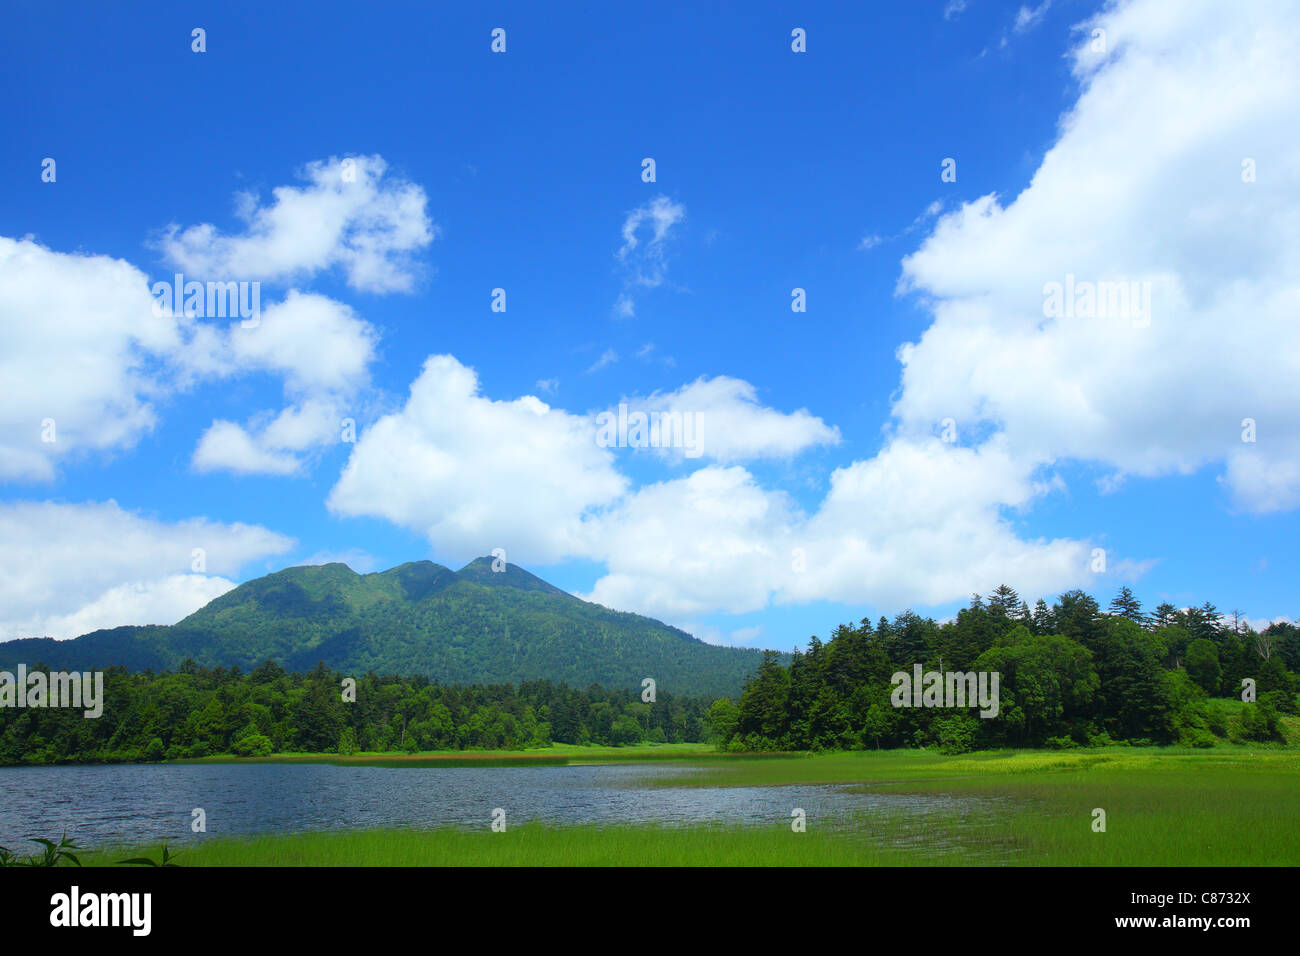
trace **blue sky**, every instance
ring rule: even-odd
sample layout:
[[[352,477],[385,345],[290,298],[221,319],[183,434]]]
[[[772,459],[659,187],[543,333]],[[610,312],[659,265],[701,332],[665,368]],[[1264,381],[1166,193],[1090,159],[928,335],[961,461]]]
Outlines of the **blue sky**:
[[[510,4],[457,12],[417,4],[225,6],[145,3],[131,11],[19,2],[0,44],[7,107],[0,149],[0,317],[8,411],[0,417],[0,548],[8,565],[2,638],[177,619],[234,584],[290,564],[341,558],[362,572],[428,557],[454,567],[494,549],[573,593],[677,623],[712,641],[788,648],[843,621],[915,608],[941,617],[1005,580],[1031,601],[1077,585],[1106,600],[1125,582],[1145,601],[1239,608],[1255,621],[1293,615],[1300,472],[1294,272],[1279,265],[1297,241],[1280,214],[1296,208],[1297,148],[1276,130],[1295,107],[1294,63],[1256,27],[1289,14],[1268,2],[1218,28],[1213,8],[1192,2],[1177,23],[1157,3],[934,3],[605,6]],[[197,280],[259,281],[263,325],[243,330],[226,318],[152,316],[148,288],[180,271]],[[706,454],[598,446],[591,420],[620,404],[699,415]],[[1043,315],[1044,284],[1068,274],[1095,283],[1121,276],[1153,285],[1151,315],[1067,321]],[[358,441],[339,441],[341,419],[355,420]],[[1266,84],[1244,72],[1276,59]],[[806,30],[807,52],[791,50],[791,29]],[[791,311],[792,289],[806,290],[807,312]],[[1240,440],[1245,417],[1257,421],[1257,441]],[[943,159],[956,159],[956,181],[941,181]],[[506,52],[489,49],[496,27],[506,30]],[[642,181],[643,158],[655,159],[656,182]]]

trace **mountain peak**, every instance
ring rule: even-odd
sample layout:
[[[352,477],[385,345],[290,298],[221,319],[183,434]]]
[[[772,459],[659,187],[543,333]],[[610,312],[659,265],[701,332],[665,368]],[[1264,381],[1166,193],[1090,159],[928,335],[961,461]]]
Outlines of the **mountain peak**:
[[[504,586],[568,597],[572,596],[520,567],[507,562],[500,562],[492,556],[484,556],[475,559],[455,573],[458,579],[488,586]],[[499,566],[502,570],[495,570]]]
[[[36,662],[57,670],[93,670],[117,663],[132,669],[177,669],[187,658],[202,666],[253,669],[270,658],[289,670],[306,672],[320,662],[345,674],[422,674],[446,683],[494,684],[541,680],[632,690],[649,674],[671,694],[737,695],[762,658],[759,651],[706,645],[684,632],[647,617],[612,610],[568,594],[519,567],[485,555],[454,571],[428,560],[410,562],[362,576],[340,563],[289,568],[241,584],[173,626],[120,627],[65,641],[22,640],[0,644],[0,668]]]
[[[402,564],[379,573],[378,577],[395,579],[401,587],[406,598],[412,601],[418,601],[435,593],[448,584],[455,580],[455,575],[450,569],[429,560],[420,560]]]

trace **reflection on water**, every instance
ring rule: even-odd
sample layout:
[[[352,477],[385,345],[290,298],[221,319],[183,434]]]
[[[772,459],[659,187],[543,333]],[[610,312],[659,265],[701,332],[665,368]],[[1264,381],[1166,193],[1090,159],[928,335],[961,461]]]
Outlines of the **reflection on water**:
[[[941,847],[932,823],[961,815],[973,831],[992,825],[1000,802],[986,798],[885,794],[835,786],[696,787],[644,787],[646,780],[697,771],[681,766],[614,765],[444,768],[395,768],[301,764],[220,764],[0,768],[0,845],[23,850],[27,836],[57,836],[65,830],[80,846],[131,845],[164,840],[180,844],[198,836],[190,832],[191,810],[201,807],[206,812],[207,836],[307,830],[490,825],[493,808],[503,807],[511,824],[533,819],[551,823],[650,823],[674,825],[704,823],[767,825],[790,820],[792,808],[804,808],[810,825],[850,829],[864,839]],[[873,832],[873,817],[883,824]]]

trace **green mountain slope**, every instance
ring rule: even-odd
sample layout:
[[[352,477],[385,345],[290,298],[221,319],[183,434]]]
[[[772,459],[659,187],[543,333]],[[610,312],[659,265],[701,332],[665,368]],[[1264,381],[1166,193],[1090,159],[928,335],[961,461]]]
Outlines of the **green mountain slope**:
[[[0,667],[11,670],[19,661],[59,669],[95,669],[119,663],[133,670],[175,668],[188,657],[200,665],[251,668],[269,657],[291,670],[307,670],[320,661],[344,673],[424,674],[443,683],[512,683],[544,678],[584,688],[594,682],[611,689],[638,688],[643,677],[653,677],[660,688],[679,695],[736,694],[761,660],[761,651],[712,646],[659,621],[582,601],[514,565],[493,573],[491,558],[479,558],[457,572],[428,561],[408,563],[386,571],[360,575],[341,563],[289,568],[240,585],[173,626],[124,627],[94,632],[70,641],[30,639],[0,643]]]

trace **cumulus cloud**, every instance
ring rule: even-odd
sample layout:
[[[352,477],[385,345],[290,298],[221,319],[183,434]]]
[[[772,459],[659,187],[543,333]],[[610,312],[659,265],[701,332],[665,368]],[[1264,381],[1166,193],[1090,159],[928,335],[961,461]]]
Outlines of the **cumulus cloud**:
[[[741,613],[760,610],[769,605],[831,600],[896,607],[941,604],[1012,580],[1027,593],[1046,593],[1088,580],[1090,545],[1077,540],[1027,541],[1020,538],[1004,510],[1025,507],[1048,490],[999,449],[953,448],[934,440],[918,443],[896,441],[871,460],[856,462],[832,473],[830,490],[815,512],[806,515],[782,492],[763,488],[745,468],[708,466],[685,478],[643,487],[598,522],[599,557],[609,569],[588,596],[599,603],[679,620],[710,611]]]
[[[282,378],[290,405],[273,418],[264,414],[247,426],[218,420],[201,440],[195,458],[196,467],[285,474],[297,471],[303,460],[291,454],[339,438],[341,417],[368,382],[378,336],[374,328],[345,305],[320,295],[290,291],[284,300],[264,308],[256,325],[178,315],[157,306],[145,274],[125,261],[109,257],[55,252],[29,239],[0,239],[0,373],[10,390],[0,410],[0,480],[50,481],[60,460],[130,448],[159,422],[159,408],[178,392],[225,378],[261,372]]]
[[[152,580],[133,582],[112,587],[85,606],[69,614],[50,614],[38,625],[42,632],[38,635],[63,639],[79,636],[97,630],[130,624],[135,625],[175,623],[236,586],[233,582],[222,577],[191,574],[178,574]]]
[[[1086,579],[1088,550],[1082,541],[1021,541],[1003,510],[1025,507],[1052,488],[1000,447],[954,448],[935,439],[914,442],[898,439],[876,458],[834,471],[828,495],[810,515],[781,490],[766,488],[744,467],[712,463],[683,477],[631,488],[610,448],[598,446],[594,418],[566,413],[530,396],[506,403],[481,396],[475,374],[448,355],[428,360],[404,409],[377,422],[363,435],[328,502],[336,514],[380,517],[427,536],[434,551],[460,560],[504,547],[510,560],[544,564],[575,557],[598,561],[607,569],[588,596],[597,602],[682,621],[703,613],[755,611],[771,604],[827,599],[941,603],[1010,580],[1043,591]],[[838,432],[804,410],[789,415],[759,405],[750,383],[724,377],[699,380],[651,401],[657,408],[702,410],[719,424],[719,438],[708,454],[721,461],[792,455],[839,439]]]
[[[601,441],[600,415],[577,415],[552,407],[530,395],[507,403],[481,396],[476,374],[450,356],[433,356],[427,361],[403,410],[382,419],[363,434],[329,500],[331,508],[340,514],[380,516],[426,535],[434,549],[462,558],[484,554],[497,546],[506,547],[513,560],[536,562],[605,555],[618,548],[609,544],[623,522],[639,523],[629,508],[645,509],[644,490],[628,501],[622,501],[632,482],[618,470],[617,446]],[[676,391],[628,401],[628,410],[680,416],[688,411],[704,424],[703,453],[721,462],[792,456],[814,445],[837,443],[840,433],[803,409],[789,415],[758,404],[754,386],[734,378],[700,379]],[[686,449],[680,445],[659,451],[681,456]],[[615,517],[599,518],[611,508]]]
[[[283,374],[286,390],[292,394],[305,395],[323,392],[349,393],[368,383],[368,368],[373,358],[378,335],[373,326],[361,319],[347,306],[324,296],[291,291],[285,300],[266,309],[259,324],[250,328],[241,324],[232,329],[231,344],[236,365],[243,368],[258,368]]]
[[[702,467],[682,478],[643,486],[593,522],[592,556],[605,563],[606,571],[586,598],[617,609],[634,610],[676,620],[714,611],[741,613],[765,607],[789,563],[790,543],[803,518],[794,502],[782,491],[764,489],[745,468],[713,466]]]
[[[696,447],[695,457],[702,456],[726,463],[767,458],[789,458],[814,446],[838,444],[840,432],[803,408],[788,414],[759,404],[755,385],[726,375],[710,379],[702,377],[672,392],[657,392],[646,398],[626,399],[629,413],[641,411],[650,416],[669,417],[689,424]],[[682,445],[656,447],[660,454],[678,456],[685,453]]]
[[[422,187],[388,175],[386,161],[376,154],[309,162],[299,176],[308,182],[305,187],[281,186],[272,190],[272,202],[263,206],[253,194],[239,194],[236,212],[247,228],[241,234],[227,235],[208,222],[183,229],[174,225],[165,231],[159,247],[171,262],[200,278],[275,281],[294,281],[334,267],[342,269],[349,286],[361,291],[376,292],[411,291],[415,280],[414,253],[432,242],[436,231],[426,212],[427,197]]]
[[[804,529],[807,570],[791,577],[779,597],[782,601],[826,598],[853,602],[867,592],[875,603],[892,607],[941,604],[1010,581],[1029,594],[1044,594],[1088,580],[1090,545],[1078,540],[1026,540],[1020,537],[1010,517],[1051,491],[1051,484],[1034,480],[1031,465],[1017,460],[996,440],[978,448],[953,447],[935,439],[913,440],[895,439],[871,460],[857,462],[832,474],[830,491]]]
[[[624,492],[629,482],[614,468],[613,453],[596,445],[591,419],[552,408],[534,396],[497,402],[481,395],[476,374],[449,355],[428,358],[401,411],[381,418],[362,434],[327,502],[337,514],[378,516],[425,535],[436,551],[464,560],[504,546],[511,561],[547,562],[587,551],[582,517],[590,510],[612,502]]]
[[[191,463],[197,471],[229,470],[236,473],[286,475],[299,473],[308,458],[298,454],[325,446],[341,439],[343,418],[355,418],[346,412],[370,381],[369,368],[374,358],[378,332],[345,305],[323,296],[291,291],[284,301],[265,310],[257,326],[232,328],[229,341],[229,367],[233,370],[262,370],[281,376],[291,404],[273,417],[263,414],[246,426],[224,420],[215,420],[199,441]]]
[[[17,502],[0,505],[0,640],[34,636],[69,638],[97,628],[129,624],[172,624],[231,588],[241,567],[289,551],[293,540],[256,525],[216,523],[202,517],[169,523],[127,511],[113,501],[76,504]]]
[[[901,288],[922,293],[933,305],[934,321],[918,341],[902,347],[903,386],[894,408],[902,435],[927,434],[941,418],[953,417],[967,434],[993,427],[1018,459],[1044,464],[1063,459],[1086,460],[1135,476],[1185,474],[1216,463],[1239,508],[1259,513],[1300,505],[1300,301],[1300,229],[1300,143],[1289,131],[1300,84],[1300,47],[1295,8],[1279,3],[1252,4],[1226,19],[1214,3],[1136,2],[1105,10],[1082,31],[1105,30],[1107,53],[1083,40],[1073,57],[1083,89],[1028,187],[1009,203],[987,195],[943,217],[921,247],[905,260]],[[1148,313],[1045,315],[1046,288],[1067,283],[1097,291],[1107,282],[1125,282],[1150,291]],[[1257,441],[1242,442],[1247,417],[1257,423]],[[1248,182],[1251,164],[1263,172]]]
[[[301,466],[301,462],[295,455],[273,447],[274,443],[266,440],[260,441],[237,423],[216,419],[200,438],[192,459],[192,466],[198,472],[227,471],[243,474],[293,475]]]
[[[201,349],[191,321],[165,314],[156,316],[145,275],[126,261],[105,256],[57,253],[31,240],[0,237],[0,379],[5,382],[6,398],[0,405],[0,480],[51,480],[59,460],[89,452],[129,448],[157,424],[156,402],[174,387],[176,376],[197,365]]]

